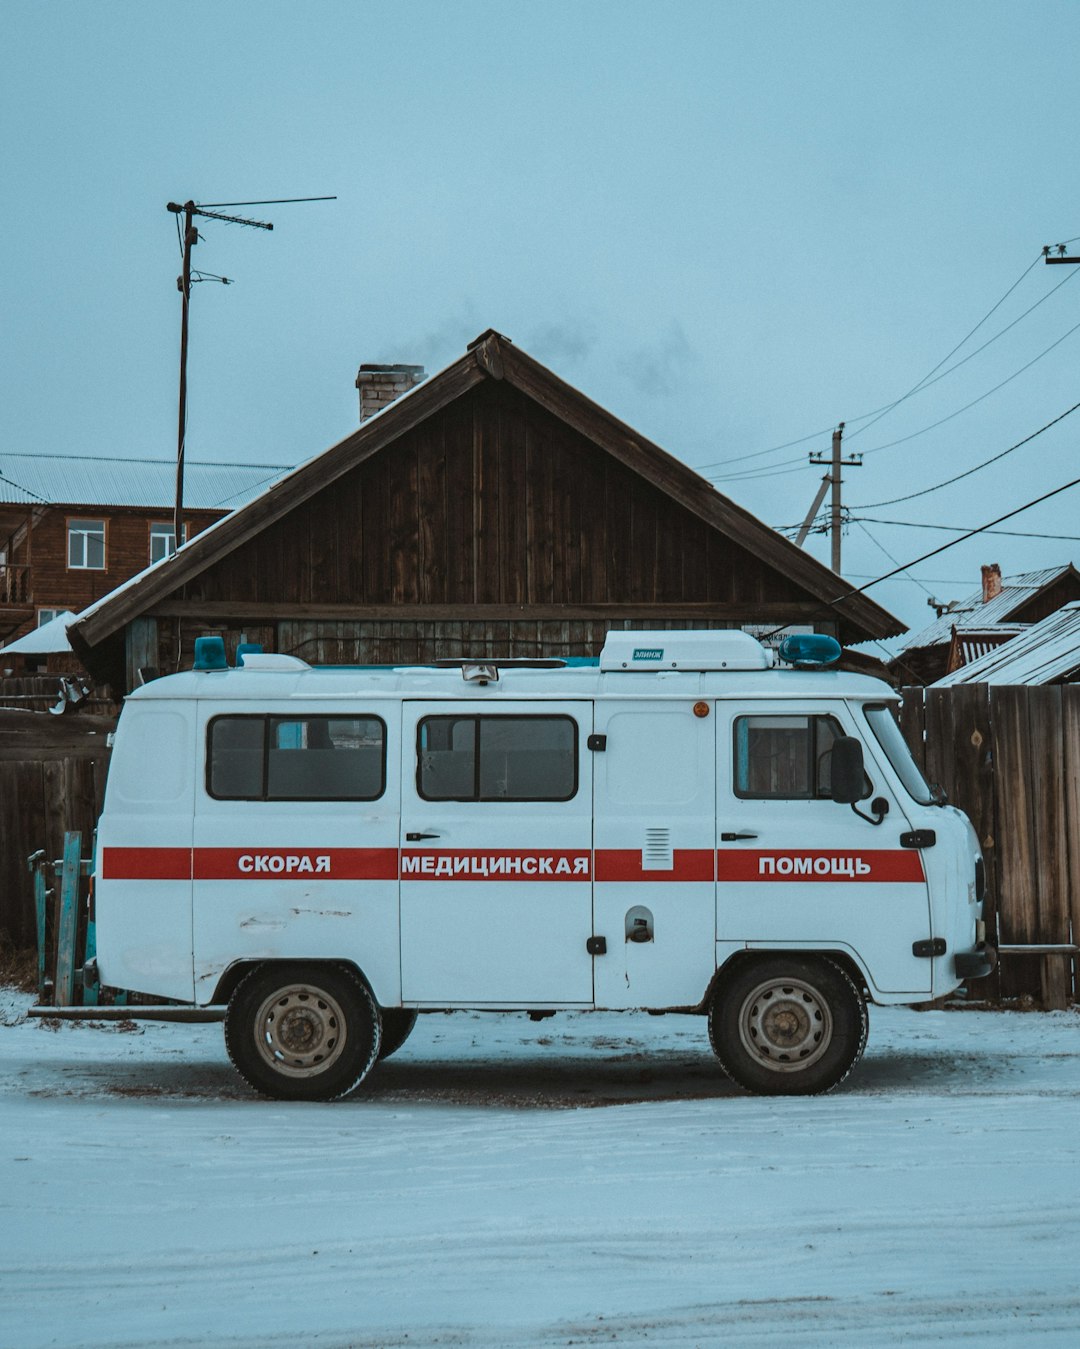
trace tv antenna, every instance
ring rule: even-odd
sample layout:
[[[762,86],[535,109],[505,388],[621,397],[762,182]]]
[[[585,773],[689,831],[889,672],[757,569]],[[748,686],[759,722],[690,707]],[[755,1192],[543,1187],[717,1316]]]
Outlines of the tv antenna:
[[[212,280],[227,285],[233,283],[229,278],[192,269],[191,262],[192,249],[199,240],[199,231],[193,222],[197,216],[269,231],[273,230],[274,224],[221,213],[226,208],[233,208],[337,200],[336,196],[236,202],[199,203],[189,200],[181,205],[174,202],[167,203],[166,209],[176,217],[178,230],[181,234],[182,272],[177,279],[177,287],[182,296],[176,489],[175,501],[173,551],[183,542],[183,486],[186,426],[187,364],[190,296],[193,284]],[[178,218],[183,215],[182,229]]]

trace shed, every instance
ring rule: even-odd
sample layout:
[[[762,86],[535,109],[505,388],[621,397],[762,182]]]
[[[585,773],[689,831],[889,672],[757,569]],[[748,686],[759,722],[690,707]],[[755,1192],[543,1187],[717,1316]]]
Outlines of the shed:
[[[245,639],[319,663],[400,663],[459,656],[596,655],[609,628],[738,627],[746,624],[811,625],[850,643],[896,635],[904,629],[896,618],[715,489],[699,475],[594,403],[492,329],[440,373],[412,387],[336,445],[308,460],[247,504],[80,614],[70,629],[72,644],[94,676],[119,692],[148,674],[189,666],[195,635],[220,631],[230,647]]]

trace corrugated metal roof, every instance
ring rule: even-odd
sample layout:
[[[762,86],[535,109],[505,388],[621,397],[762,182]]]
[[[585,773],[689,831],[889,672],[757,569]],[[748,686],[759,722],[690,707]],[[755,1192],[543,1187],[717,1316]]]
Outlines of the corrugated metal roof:
[[[0,503],[172,508],[175,498],[176,461],[162,460],[0,453]],[[231,510],[246,503],[289,469],[288,465],[216,463],[185,460],[184,499],[187,508]]]
[[[901,650],[906,651],[950,642],[953,626],[976,626],[983,628],[1005,620],[1017,606],[1069,570],[1071,562],[1061,566],[1037,570],[1003,578],[1001,593],[983,604],[981,587],[966,599],[957,602],[926,628],[906,640]]]
[[[1062,680],[1080,670],[1080,600],[1064,606],[1039,623],[1032,626],[1002,645],[937,681],[930,687],[939,688],[978,683],[1019,685],[1042,685]]]

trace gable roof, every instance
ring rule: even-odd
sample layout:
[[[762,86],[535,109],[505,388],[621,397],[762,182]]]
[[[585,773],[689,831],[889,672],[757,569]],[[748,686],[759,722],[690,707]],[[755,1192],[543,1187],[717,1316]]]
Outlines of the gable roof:
[[[1080,574],[1071,562],[1060,566],[1022,573],[1003,578],[1001,592],[983,604],[981,588],[959,602],[955,602],[930,625],[905,641],[900,651],[907,651],[950,643],[953,628],[983,630],[1009,620],[1014,612],[1070,572],[1080,584]]]
[[[934,689],[974,683],[1041,685],[1067,679],[1080,669],[1080,600],[1065,605],[1040,622],[1031,626],[1009,640],[933,684]]]
[[[171,514],[175,502],[176,460],[68,455],[1,453],[0,458],[0,504],[106,506],[158,508]],[[290,470],[288,465],[217,463],[186,459],[184,479],[184,503],[187,510],[233,510],[259,493],[269,482]]]
[[[464,355],[375,414],[343,440],[286,474],[251,502],[196,536],[170,557],[149,568],[83,612],[72,627],[77,646],[92,648],[296,507],[485,380],[504,380],[711,526],[740,544],[822,603],[822,618],[836,617],[858,632],[857,640],[896,635],[905,630],[901,622],[805,552],[719,492],[708,481],[579,392],[492,329],[471,343]]]

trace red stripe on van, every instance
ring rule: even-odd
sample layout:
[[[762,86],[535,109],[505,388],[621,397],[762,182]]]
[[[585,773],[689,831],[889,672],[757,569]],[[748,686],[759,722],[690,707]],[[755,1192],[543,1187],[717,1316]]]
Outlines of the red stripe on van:
[[[860,882],[865,883],[922,882],[925,876],[918,851],[901,849],[856,851],[796,849],[764,850],[723,849],[718,852],[718,880],[722,882]]]
[[[660,869],[642,869],[642,849],[599,849],[595,855],[595,879],[599,882],[650,882],[654,883],[699,881],[713,882],[715,874],[714,854],[711,849],[675,849],[673,856],[673,866],[670,870]]]
[[[101,878],[111,880],[190,880],[192,875],[192,854],[190,848],[172,848],[104,847],[102,853]]]

